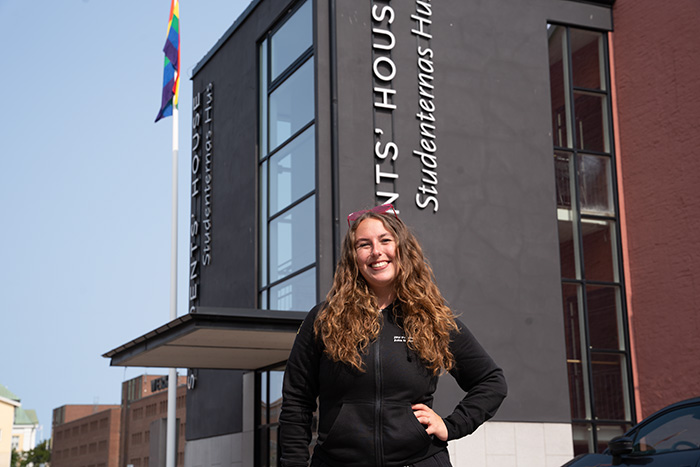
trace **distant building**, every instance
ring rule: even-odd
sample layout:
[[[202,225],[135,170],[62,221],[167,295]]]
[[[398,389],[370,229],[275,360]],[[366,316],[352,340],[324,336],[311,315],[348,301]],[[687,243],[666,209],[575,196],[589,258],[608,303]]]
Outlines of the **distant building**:
[[[73,467],[78,466],[113,467],[130,465],[134,467],[148,467],[150,458],[164,456],[165,450],[165,424],[167,413],[167,377],[159,375],[142,375],[123,383],[121,405],[67,405],[54,409],[52,426],[53,436],[51,466],[56,467]],[[178,453],[177,466],[184,466],[185,381],[187,377],[183,376],[178,379],[177,416],[181,434],[178,440]]]
[[[15,409],[21,406],[19,398],[5,387],[4,385],[0,384],[0,467],[9,467],[10,465],[12,446],[12,434],[14,422]]]
[[[0,383],[0,467],[9,467],[11,458],[12,449],[20,453],[28,451],[34,448],[36,444],[36,434],[39,424],[37,416],[35,411],[22,409],[20,398]]]
[[[36,436],[39,424],[38,418],[35,410],[26,410],[20,407],[16,407],[15,412],[12,437],[12,447],[19,452],[25,452],[33,449],[36,445]]]
[[[51,463],[52,467],[72,467],[82,465],[93,465],[97,467],[117,467],[119,450],[121,405],[66,405],[53,410]]]
[[[152,465],[164,465],[166,434],[167,400],[167,376],[155,375],[143,375],[122,383],[122,409],[121,416],[122,434],[119,451],[120,455],[119,466],[148,467],[152,457],[156,456],[163,459],[162,462],[155,461]],[[178,430],[177,437],[177,451],[176,466],[184,466],[186,408],[185,404],[186,394],[186,376],[179,376],[178,380],[176,412]]]

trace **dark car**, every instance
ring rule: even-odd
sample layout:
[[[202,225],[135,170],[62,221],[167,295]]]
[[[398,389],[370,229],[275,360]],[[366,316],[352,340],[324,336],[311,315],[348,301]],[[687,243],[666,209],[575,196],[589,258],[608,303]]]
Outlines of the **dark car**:
[[[673,404],[653,414],[635,426],[624,435],[611,440],[607,449],[601,454],[581,454],[561,467],[643,466],[658,467],[700,467],[700,397],[698,397]]]

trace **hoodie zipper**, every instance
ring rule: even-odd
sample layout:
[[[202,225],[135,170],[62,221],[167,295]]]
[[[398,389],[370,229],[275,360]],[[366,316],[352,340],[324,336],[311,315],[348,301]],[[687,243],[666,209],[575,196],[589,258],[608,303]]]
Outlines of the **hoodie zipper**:
[[[377,466],[384,466],[383,460],[382,429],[382,419],[381,415],[382,401],[382,389],[380,348],[381,346],[381,332],[375,346],[375,389],[375,457]]]

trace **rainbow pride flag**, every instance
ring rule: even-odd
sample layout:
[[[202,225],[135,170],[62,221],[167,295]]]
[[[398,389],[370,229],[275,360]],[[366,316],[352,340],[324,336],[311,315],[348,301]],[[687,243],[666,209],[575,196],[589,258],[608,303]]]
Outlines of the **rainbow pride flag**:
[[[163,50],[165,55],[164,62],[162,101],[160,110],[155,120],[156,122],[162,118],[171,116],[173,112],[173,108],[177,108],[178,104],[180,68],[180,41],[179,18],[179,0],[171,0],[171,4],[167,38]]]

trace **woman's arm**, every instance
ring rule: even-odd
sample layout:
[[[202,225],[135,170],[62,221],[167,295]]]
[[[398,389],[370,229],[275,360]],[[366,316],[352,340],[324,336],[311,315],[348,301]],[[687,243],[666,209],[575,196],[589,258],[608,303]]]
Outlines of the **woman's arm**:
[[[312,436],[311,427],[313,415],[316,409],[316,401],[319,389],[319,381],[318,376],[320,359],[322,352],[320,344],[314,338],[313,324],[320,307],[320,304],[310,311],[299,329],[286,366],[283,385],[283,400],[279,419],[280,423],[279,441],[280,445],[280,466],[287,467],[307,466],[309,457],[309,446]]]
[[[455,366],[450,372],[460,386],[467,394],[459,403],[452,414],[444,419],[448,434],[448,440],[461,438],[473,432],[483,423],[494,416],[507,394],[507,386],[503,372],[496,364],[466,327],[457,319],[459,330],[451,335],[451,340],[450,348],[455,358]]]

